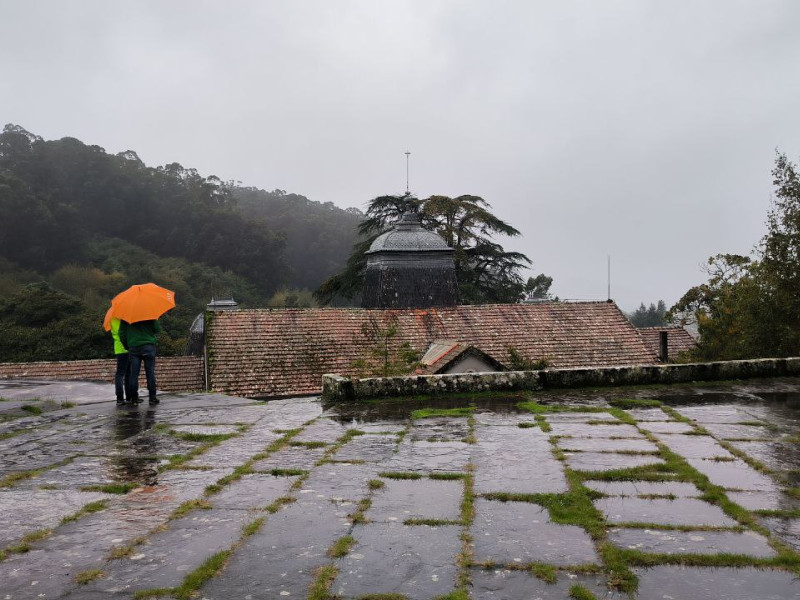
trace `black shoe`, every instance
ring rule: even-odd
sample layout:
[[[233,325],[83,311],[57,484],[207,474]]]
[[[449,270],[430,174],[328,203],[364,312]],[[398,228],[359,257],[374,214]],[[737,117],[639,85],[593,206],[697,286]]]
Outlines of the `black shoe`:
[[[160,403],[160,401],[157,396],[150,396],[149,399],[149,404],[151,405],[155,405]]]
[[[119,397],[116,401],[116,406],[120,407],[125,405],[125,403],[124,399],[120,399]]]
[[[140,402],[141,404],[141,399],[137,396],[135,396],[133,397],[128,399],[128,403],[132,405],[138,405]]]

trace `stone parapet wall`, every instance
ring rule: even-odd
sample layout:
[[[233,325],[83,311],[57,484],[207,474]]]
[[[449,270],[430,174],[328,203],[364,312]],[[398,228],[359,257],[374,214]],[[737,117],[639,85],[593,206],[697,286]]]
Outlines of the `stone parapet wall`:
[[[760,377],[800,376],[800,358],[764,359],[666,365],[627,366],[598,368],[549,369],[538,371],[523,371],[354,379],[333,374],[323,375],[323,398],[335,400],[495,391],[537,390],[567,388],[660,384],[741,379]]]
[[[113,382],[116,366],[116,359],[86,360],[20,363],[0,363],[0,378],[43,378],[65,380],[84,380]],[[205,388],[204,366],[202,357],[190,356],[179,356],[177,357],[158,357],[156,361],[156,376],[159,389],[170,392],[200,390]],[[145,387],[144,370],[142,367],[140,378],[140,387]]]

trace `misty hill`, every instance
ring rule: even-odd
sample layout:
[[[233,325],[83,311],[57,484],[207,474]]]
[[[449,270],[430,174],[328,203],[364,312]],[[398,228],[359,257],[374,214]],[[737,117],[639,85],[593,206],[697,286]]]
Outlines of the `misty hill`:
[[[17,126],[8,124],[0,135],[0,329],[9,333],[0,348],[0,360],[67,359],[109,355],[109,343],[98,325],[111,297],[131,284],[152,281],[176,290],[179,307],[164,320],[167,333],[161,347],[166,352],[180,353],[189,324],[214,292],[230,291],[246,306],[265,306],[281,288],[315,289],[324,279],[342,269],[355,238],[361,213],[354,209],[344,210],[279,190],[271,192],[235,185],[175,163],[148,168],[132,150],[115,155],[71,137],[48,141]],[[58,330],[58,340],[46,334]],[[69,344],[61,338],[73,336]]]

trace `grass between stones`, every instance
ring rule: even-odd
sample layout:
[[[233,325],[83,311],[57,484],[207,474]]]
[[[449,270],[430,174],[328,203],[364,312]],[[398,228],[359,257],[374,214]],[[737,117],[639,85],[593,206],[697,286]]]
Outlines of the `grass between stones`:
[[[523,410],[536,414],[569,412],[588,413],[595,413],[608,412],[607,408],[592,406],[576,406],[556,404],[551,405],[541,404],[535,400],[527,400],[529,401],[517,403],[517,407]]]
[[[101,492],[111,494],[116,494],[123,495],[140,486],[140,484],[129,482],[124,482],[120,483],[82,486],[79,491],[96,492]]]
[[[83,516],[101,511],[107,508],[108,503],[105,499],[88,503],[72,515],[67,516],[61,519],[60,524],[62,525],[79,520]]]
[[[44,411],[41,407],[34,405],[26,404],[21,406],[20,405],[20,409],[32,415],[37,416],[41,415]]]
[[[202,565],[193,571],[186,575],[181,585],[172,591],[173,596],[181,600],[188,600],[193,597],[195,591],[199,590],[205,582],[212,578],[221,570],[231,554],[231,550],[224,550],[214,554],[204,561]]]
[[[91,569],[93,570],[88,570],[77,573],[74,577],[75,582],[80,585],[85,585],[93,581],[105,576],[105,572],[100,569]]]
[[[663,403],[661,401],[653,399],[629,398],[617,398],[609,401],[610,406],[621,409],[628,409],[651,408],[661,407]]]
[[[326,565],[317,568],[315,571],[315,578],[310,588],[308,596],[308,600],[327,600],[330,598],[329,589],[338,574],[338,570],[336,566],[332,565]]]
[[[477,408],[473,407],[460,407],[458,408],[443,409],[439,408],[425,408],[412,411],[411,415],[411,419],[414,420],[437,417],[448,417],[471,416]]]
[[[500,493],[484,494],[485,499],[532,502],[547,508],[554,523],[580,525],[595,542],[607,576],[608,584],[630,594],[638,588],[638,579],[630,567],[663,564],[689,564],[699,566],[748,566],[781,568],[800,573],[800,555],[772,535],[767,529],[760,525],[753,514],[728,499],[723,488],[712,484],[707,477],[695,469],[682,457],[672,452],[651,433],[640,430],[647,439],[656,444],[662,463],[600,472],[573,471],[565,465],[565,473],[570,489],[566,494],[520,494]],[[683,481],[693,483],[701,493],[700,499],[718,506],[739,524],[735,527],[688,527],[650,523],[615,523],[615,527],[643,527],[666,530],[722,530],[743,531],[747,528],[765,536],[777,555],[771,559],[731,554],[702,555],[698,554],[650,554],[635,550],[617,548],[607,540],[607,523],[604,517],[593,505],[592,499],[599,497],[598,493],[586,488],[583,482],[589,479],[607,481]],[[621,399],[610,408],[586,412],[607,412],[616,417],[620,422],[638,427],[636,420],[621,408],[659,407],[674,420],[690,424],[695,435],[710,435],[704,428],[674,410],[659,403],[641,403],[626,399]],[[581,407],[544,406],[533,401],[517,405],[539,416],[551,412],[577,412]],[[554,436],[549,439],[553,445],[552,451],[556,459],[564,461],[564,454],[556,445],[558,438]],[[574,587],[570,591],[572,598],[594,598],[588,590],[583,589],[572,594]]]
[[[356,543],[354,538],[348,535],[340,538],[330,547],[327,553],[329,557],[336,559],[341,558],[348,554],[353,545]]]
[[[35,542],[48,538],[52,535],[52,529],[41,529],[36,531],[25,534],[19,543],[6,547],[0,555],[2,561],[9,554],[20,554],[29,552],[32,548],[31,544]]]
[[[239,433],[211,434],[206,434],[186,432],[179,432],[172,430],[169,431],[171,436],[184,441],[205,443],[214,442],[218,443],[239,436]]]
[[[597,597],[592,592],[582,585],[577,584],[571,586],[569,590],[569,597],[575,600],[597,600]]]

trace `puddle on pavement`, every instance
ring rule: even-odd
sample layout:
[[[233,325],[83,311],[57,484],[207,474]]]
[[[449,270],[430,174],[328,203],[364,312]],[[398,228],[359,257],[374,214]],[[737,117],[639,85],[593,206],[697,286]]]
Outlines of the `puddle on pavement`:
[[[635,569],[636,573],[639,577],[639,588],[638,597],[644,599],[699,600],[786,600],[800,597],[800,581],[794,573],[748,567],[740,568],[713,568],[670,566],[659,566],[645,569]]]
[[[606,520],[610,523],[650,523],[664,525],[711,526],[735,527],[738,523],[724,514],[720,508],[716,506],[697,499],[689,498],[678,498],[673,500],[661,499],[645,499],[630,497],[609,497],[593,501],[596,508],[605,514]]]

